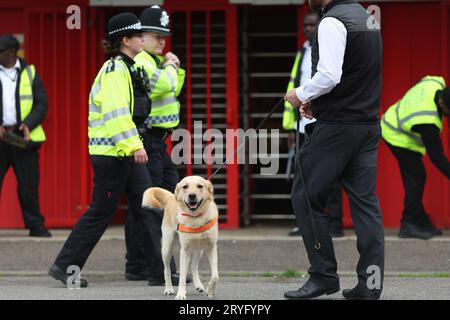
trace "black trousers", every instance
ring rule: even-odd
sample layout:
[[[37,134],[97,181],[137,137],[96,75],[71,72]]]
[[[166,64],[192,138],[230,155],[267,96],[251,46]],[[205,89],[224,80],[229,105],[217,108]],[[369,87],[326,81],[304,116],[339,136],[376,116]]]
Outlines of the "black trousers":
[[[326,211],[328,215],[330,226],[330,231],[333,233],[340,233],[343,228],[343,220],[342,197],[342,189],[338,182],[337,182],[332,186],[329,197],[327,201],[326,207]],[[299,147],[300,149],[305,140],[305,134],[299,133]],[[306,126],[307,134],[312,134],[315,124],[313,123]],[[299,225],[300,221],[297,221],[297,225]],[[294,173],[297,174],[297,172]]]
[[[30,228],[44,225],[44,218],[40,211],[39,204],[39,159],[38,148],[22,149],[0,141],[0,197],[1,195],[2,183],[9,168],[12,166],[17,179],[17,191],[24,222],[26,228]]]
[[[176,167],[171,160],[167,152],[167,147],[164,141],[158,137],[148,135],[144,135],[144,143],[149,159],[147,166],[148,171],[152,180],[152,186],[163,188],[174,193],[175,187],[179,180],[178,173]],[[141,248],[137,245],[139,242],[138,238],[140,233],[138,233],[139,224],[136,223],[134,214],[128,214],[125,225],[125,236],[127,252],[126,255],[126,272],[136,274],[145,274],[145,270],[149,268],[151,277],[162,277],[163,275],[158,272],[158,266],[155,267],[154,262],[150,260],[150,266],[148,266],[148,261],[145,257]],[[157,209],[150,209],[160,220],[159,225],[162,223],[163,210]],[[176,266],[173,258],[171,261],[171,268],[172,272],[176,272]],[[161,246],[153,249],[161,251]],[[158,260],[155,265],[160,265]]]
[[[350,124],[326,123],[318,121],[313,133],[307,136],[296,160],[297,170],[301,169],[305,180],[306,190],[303,186],[300,173],[295,176],[292,192],[292,201],[295,213],[299,222],[304,243],[311,266],[308,271],[312,279],[324,286],[337,286],[339,282],[335,254],[325,207],[333,185],[338,181],[349,197],[351,212],[357,237],[357,248],[360,255],[357,267],[358,283],[367,289],[367,281],[372,274],[372,268],[379,270],[381,287],[373,289],[381,292],[384,267],[384,234],[379,205],[376,194],[377,150],[381,130],[379,124]],[[306,196],[308,196],[312,207],[317,234],[317,238],[321,246],[319,250],[315,248],[314,236],[310,214],[307,207]],[[369,294],[377,293],[370,290]]]
[[[75,265],[82,269],[90,254],[112,220],[116,212],[121,194],[125,192],[128,199],[128,204],[137,224],[143,227],[137,228],[138,232],[151,234],[151,239],[159,243],[141,241],[137,244],[143,251],[147,260],[159,265],[159,272],[163,273],[163,265],[160,250],[153,249],[160,246],[161,230],[160,220],[150,211],[141,208],[142,196],[144,191],[151,186],[151,180],[144,165],[135,164],[130,158],[121,159],[107,156],[90,156],[94,173],[94,184],[91,207],[80,217],[56,259],[55,264],[63,270],[67,270],[68,266]],[[145,239],[144,233],[137,239]]]
[[[404,207],[402,215],[402,224],[409,223],[420,225],[422,224],[424,219],[428,219],[422,202],[426,181],[426,170],[420,153],[415,152],[402,148],[393,146],[387,143],[388,146],[397,160],[400,168],[403,183],[405,191],[404,202]]]

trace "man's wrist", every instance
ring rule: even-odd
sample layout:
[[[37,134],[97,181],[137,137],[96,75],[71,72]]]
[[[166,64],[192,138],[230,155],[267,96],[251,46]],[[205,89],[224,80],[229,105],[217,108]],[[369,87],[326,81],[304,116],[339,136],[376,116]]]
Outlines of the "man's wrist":
[[[298,99],[299,99],[302,104],[305,102],[307,102],[307,98],[304,92],[304,86],[299,86],[301,87],[296,88],[296,95]]]

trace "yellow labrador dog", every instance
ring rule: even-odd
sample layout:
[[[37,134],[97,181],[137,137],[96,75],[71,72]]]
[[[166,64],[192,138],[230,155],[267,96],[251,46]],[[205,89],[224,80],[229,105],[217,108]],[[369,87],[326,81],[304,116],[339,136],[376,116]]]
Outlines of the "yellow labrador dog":
[[[181,247],[180,254],[180,275],[178,291],[175,300],[186,300],[186,279],[189,265],[191,270],[195,288],[200,292],[205,291],[198,274],[198,264],[203,252],[206,251],[211,269],[211,278],[206,291],[208,297],[214,296],[219,277],[218,272],[217,242],[218,238],[218,210],[213,198],[213,187],[210,181],[198,176],[188,176],[181,180],[176,187],[175,194],[160,188],[149,188],[144,192],[142,206],[149,208],[159,208],[164,209],[164,213],[162,225],[162,256],[164,265],[165,287],[164,295],[173,295],[175,291],[171,281],[170,260],[172,256],[174,237],[178,233]]]

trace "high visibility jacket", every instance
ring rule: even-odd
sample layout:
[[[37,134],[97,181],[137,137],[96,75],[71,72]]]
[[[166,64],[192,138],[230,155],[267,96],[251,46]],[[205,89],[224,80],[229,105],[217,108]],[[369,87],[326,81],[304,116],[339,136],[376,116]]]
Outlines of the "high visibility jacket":
[[[22,71],[20,76],[19,93],[20,109],[21,121],[23,122],[31,112],[32,110],[34,98],[33,93],[33,82],[36,75],[36,71],[34,65],[27,65]],[[30,133],[30,140],[36,142],[42,142],[46,140],[46,137],[43,128],[39,123]]]
[[[283,129],[288,130],[296,130],[297,114],[297,109],[293,107],[290,103],[286,101],[284,106],[285,106],[283,114]],[[299,69],[302,60],[303,54],[303,50],[297,51],[297,53],[293,67],[291,71],[290,78],[286,92],[288,92],[297,86],[300,78]]]
[[[428,124],[434,124],[441,132],[443,123],[443,119],[439,112],[434,99],[437,90],[441,90],[445,88],[445,82],[444,78],[437,76],[427,76],[422,79],[404,95],[402,99],[398,101],[387,110],[384,114],[381,121],[382,133],[383,138],[390,144],[394,146],[407,149],[425,155],[426,151],[424,144],[419,133],[412,131],[413,125]]]
[[[114,58],[105,62],[95,79],[89,97],[89,116],[88,120],[89,152],[92,155],[100,155],[120,157],[132,156],[135,151],[144,148],[132,118],[134,107],[134,95],[132,81],[129,71],[124,61],[119,58]]]
[[[179,124],[180,110],[180,105],[178,98],[184,83],[185,77],[185,70],[178,68],[178,69],[171,65],[163,67],[163,57],[152,55],[144,50],[135,57],[136,64],[142,66],[147,73],[150,80],[150,88],[151,112],[147,120],[147,125],[149,128],[154,127],[169,129],[174,128]]]

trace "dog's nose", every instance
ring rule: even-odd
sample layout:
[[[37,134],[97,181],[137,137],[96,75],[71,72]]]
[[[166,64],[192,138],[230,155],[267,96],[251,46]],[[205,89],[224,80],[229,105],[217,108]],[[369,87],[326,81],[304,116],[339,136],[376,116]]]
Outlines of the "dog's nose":
[[[189,194],[189,200],[196,200],[196,194]]]

